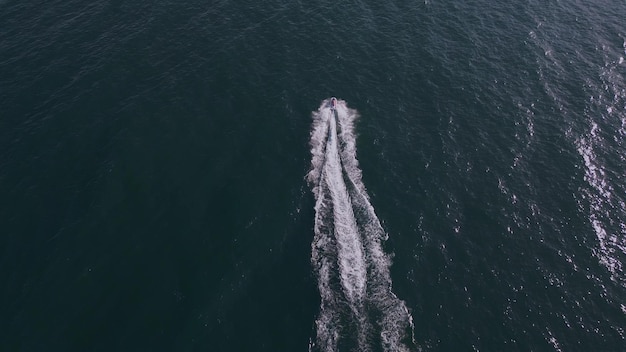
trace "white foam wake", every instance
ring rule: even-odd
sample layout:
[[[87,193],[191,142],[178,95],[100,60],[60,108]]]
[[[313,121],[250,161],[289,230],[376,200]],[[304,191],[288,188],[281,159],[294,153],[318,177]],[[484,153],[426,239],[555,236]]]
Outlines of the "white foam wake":
[[[404,303],[391,291],[390,262],[389,256],[382,250],[382,243],[387,237],[372,206],[361,178],[361,174],[356,157],[354,122],[358,116],[356,111],[347,107],[344,101],[338,100],[336,110],[330,109],[329,100],[324,100],[318,111],[313,113],[311,136],[312,167],[307,177],[316,199],[315,210],[314,239],[312,245],[312,263],[317,277],[321,300],[319,316],[316,322],[317,336],[309,350],[324,351],[353,350],[364,351],[380,350],[389,351],[409,351],[417,349],[413,337],[413,325],[412,318]]]

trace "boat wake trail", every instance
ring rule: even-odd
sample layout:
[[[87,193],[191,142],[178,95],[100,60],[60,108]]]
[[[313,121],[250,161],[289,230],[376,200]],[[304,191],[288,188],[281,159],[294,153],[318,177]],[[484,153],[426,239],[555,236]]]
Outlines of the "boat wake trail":
[[[418,349],[413,337],[413,319],[404,303],[391,290],[392,283],[389,271],[391,260],[382,248],[382,242],[388,238],[371,204],[362,180],[356,157],[354,122],[358,116],[357,111],[346,107],[345,100],[325,99],[317,112],[313,112],[311,136],[312,167],[307,177],[315,197],[314,239],[312,245],[312,262],[318,281],[318,286],[321,297],[320,311],[316,322],[317,338],[310,343],[309,351],[378,351],[413,351]]]

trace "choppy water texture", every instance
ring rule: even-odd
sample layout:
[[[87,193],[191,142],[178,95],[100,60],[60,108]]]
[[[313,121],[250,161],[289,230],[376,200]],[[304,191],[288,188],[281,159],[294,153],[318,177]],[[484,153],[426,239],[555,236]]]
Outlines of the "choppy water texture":
[[[429,351],[569,351],[622,350],[626,343],[626,78],[626,6],[623,2],[537,1],[515,2],[410,2],[184,1],[0,1],[0,343],[0,350],[5,351],[195,351],[420,350]],[[343,98],[334,120],[324,99],[331,96]]]

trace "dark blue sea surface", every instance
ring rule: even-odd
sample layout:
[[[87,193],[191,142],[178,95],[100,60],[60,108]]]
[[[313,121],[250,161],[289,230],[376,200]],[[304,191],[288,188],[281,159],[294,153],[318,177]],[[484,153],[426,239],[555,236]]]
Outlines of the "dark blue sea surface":
[[[625,351],[626,337],[626,4],[622,1],[314,1],[67,1],[0,0],[0,351]],[[337,110],[329,108],[332,95],[340,99]]]

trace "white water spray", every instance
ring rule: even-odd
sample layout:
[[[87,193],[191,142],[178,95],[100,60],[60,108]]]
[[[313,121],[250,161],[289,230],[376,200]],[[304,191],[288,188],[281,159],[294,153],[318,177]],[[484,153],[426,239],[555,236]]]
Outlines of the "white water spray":
[[[387,237],[371,204],[361,177],[361,171],[358,166],[354,129],[354,122],[358,116],[356,111],[347,107],[344,101],[338,100],[335,109],[330,108],[330,99],[326,99],[313,115],[311,138],[312,167],[307,177],[316,199],[315,210],[314,239],[312,245],[312,263],[317,277],[321,300],[319,316],[316,322],[317,338],[311,343],[310,350],[321,351],[355,350],[362,351],[411,351],[417,349],[413,336],[413,320],[404,303],[391,291],[390,260],[382,248],[382,243]]]

